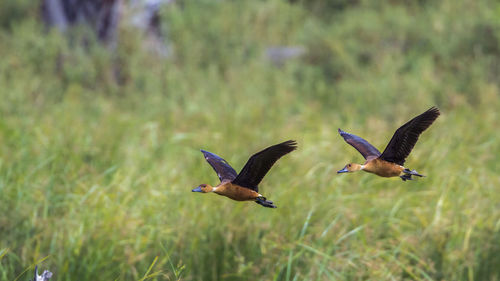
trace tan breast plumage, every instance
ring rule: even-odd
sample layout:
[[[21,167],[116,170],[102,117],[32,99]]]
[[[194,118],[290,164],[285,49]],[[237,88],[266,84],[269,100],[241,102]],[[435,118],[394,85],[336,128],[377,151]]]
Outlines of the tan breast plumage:
[[[376,159],[370,160],[365,162],[363,170],[367,172],[373,173],[380,176],[385,177],[393,177],[401,175],[404,168],[398,164],[379,159],[378,158]]]
[[[217,194],[222,195],[237,201],[252,201],[256,199],[256,198],[260,196],[259,193],[256,192],[248,188],[242,187],[238,185],[234,184],[230,182],[225,182],[227,183],[222,183],[218,186],[216,188],[214,192]]]

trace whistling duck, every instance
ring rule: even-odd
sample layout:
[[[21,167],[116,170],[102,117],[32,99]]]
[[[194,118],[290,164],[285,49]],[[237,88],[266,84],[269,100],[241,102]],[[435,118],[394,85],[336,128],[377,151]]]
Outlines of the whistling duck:
[[[384,177],[392,177],[399,176],[403,181],[412,180],[411,175],[422,177],[424,176],[413,170],[406,169],[404,166],[405,160],[412,150],[417,141],[420,134],[425,130],[436,120],[440,113],[438,107],[431,107],[430,109],[409,121],[398,129],[396,131],[382,154],[377,149],[364,139],[355,135],[345,132],[340,129],[338,131],[345,141],[361,153],[367,161],[362,165],[354,163],[347,164],[343,169],[338,171],[337,173],[353,172],[361,170],[375,174]]]
[[[271,146],[253,155],[247,162],[238,175],[228,162],[216,155],[207,151],[201,150],[206,160],[212,167],[218,175],[220,182],[217,186],[213,186],[206,184],[202,184],[191,191],[206,193],[213,192],[219,195],[225,196],[237,201],[253,201],[265,207],[276,208],[272,201],[268,200],[258,192],[258,185],[269,170],[278,159],[296,149],[297,145],[295,141],[291,140],[279,144]]]

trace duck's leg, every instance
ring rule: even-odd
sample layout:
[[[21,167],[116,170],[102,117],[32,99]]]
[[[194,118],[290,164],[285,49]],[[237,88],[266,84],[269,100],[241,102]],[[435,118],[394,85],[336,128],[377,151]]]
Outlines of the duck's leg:
[[[259,197],[257,197],[255,201],[256,203],[261,205],[265,207],[272,208],[277,208],[273,203],[272,201],[268,200],[265,197],[261,196]]]
[[[412,175],[420,177],[425,177],[425,176],[420,174],[415,170],[410,170],[405,168],[403,171],[406,175],[407,174]]]

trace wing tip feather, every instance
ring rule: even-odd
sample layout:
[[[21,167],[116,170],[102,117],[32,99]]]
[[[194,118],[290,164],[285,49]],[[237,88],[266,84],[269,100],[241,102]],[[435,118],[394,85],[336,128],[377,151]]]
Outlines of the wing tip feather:
[[[343,129],[338,128],[338,132],[342,138],[343,137],[345,139],[347,138],[345,137],[349,137],[351,134],[346,132],[346,131],[341,130]]]
[[[437,115],[438,117],[441,113],[438,107],[437,106],[433,106],[427,110],[427,112],[432,113],[433,113],[433,115],[437,117]]]
[[[298,144],[297,141],[293,140],[288,140],[280,144],[286,146],[289,150],[290,148],[290,152],[297,149],[298,148]]]
[[[211,153],[205,150],[201,149],[200,150],[203,154],[204,158],[208,159],[208,158],[211,154]]]

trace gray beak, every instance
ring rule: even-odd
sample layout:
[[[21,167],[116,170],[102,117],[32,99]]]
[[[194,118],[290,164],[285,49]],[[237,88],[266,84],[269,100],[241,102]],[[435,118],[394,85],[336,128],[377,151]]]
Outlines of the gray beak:
[[[344,173],[348,172],[348,171],[346,167],[344,167],[344,168],[336,172],[339,173],[337,174]]]
[[[193,189],[192,188],[192,192],[202,192],[202,190],[200,186],[197,187]]]

